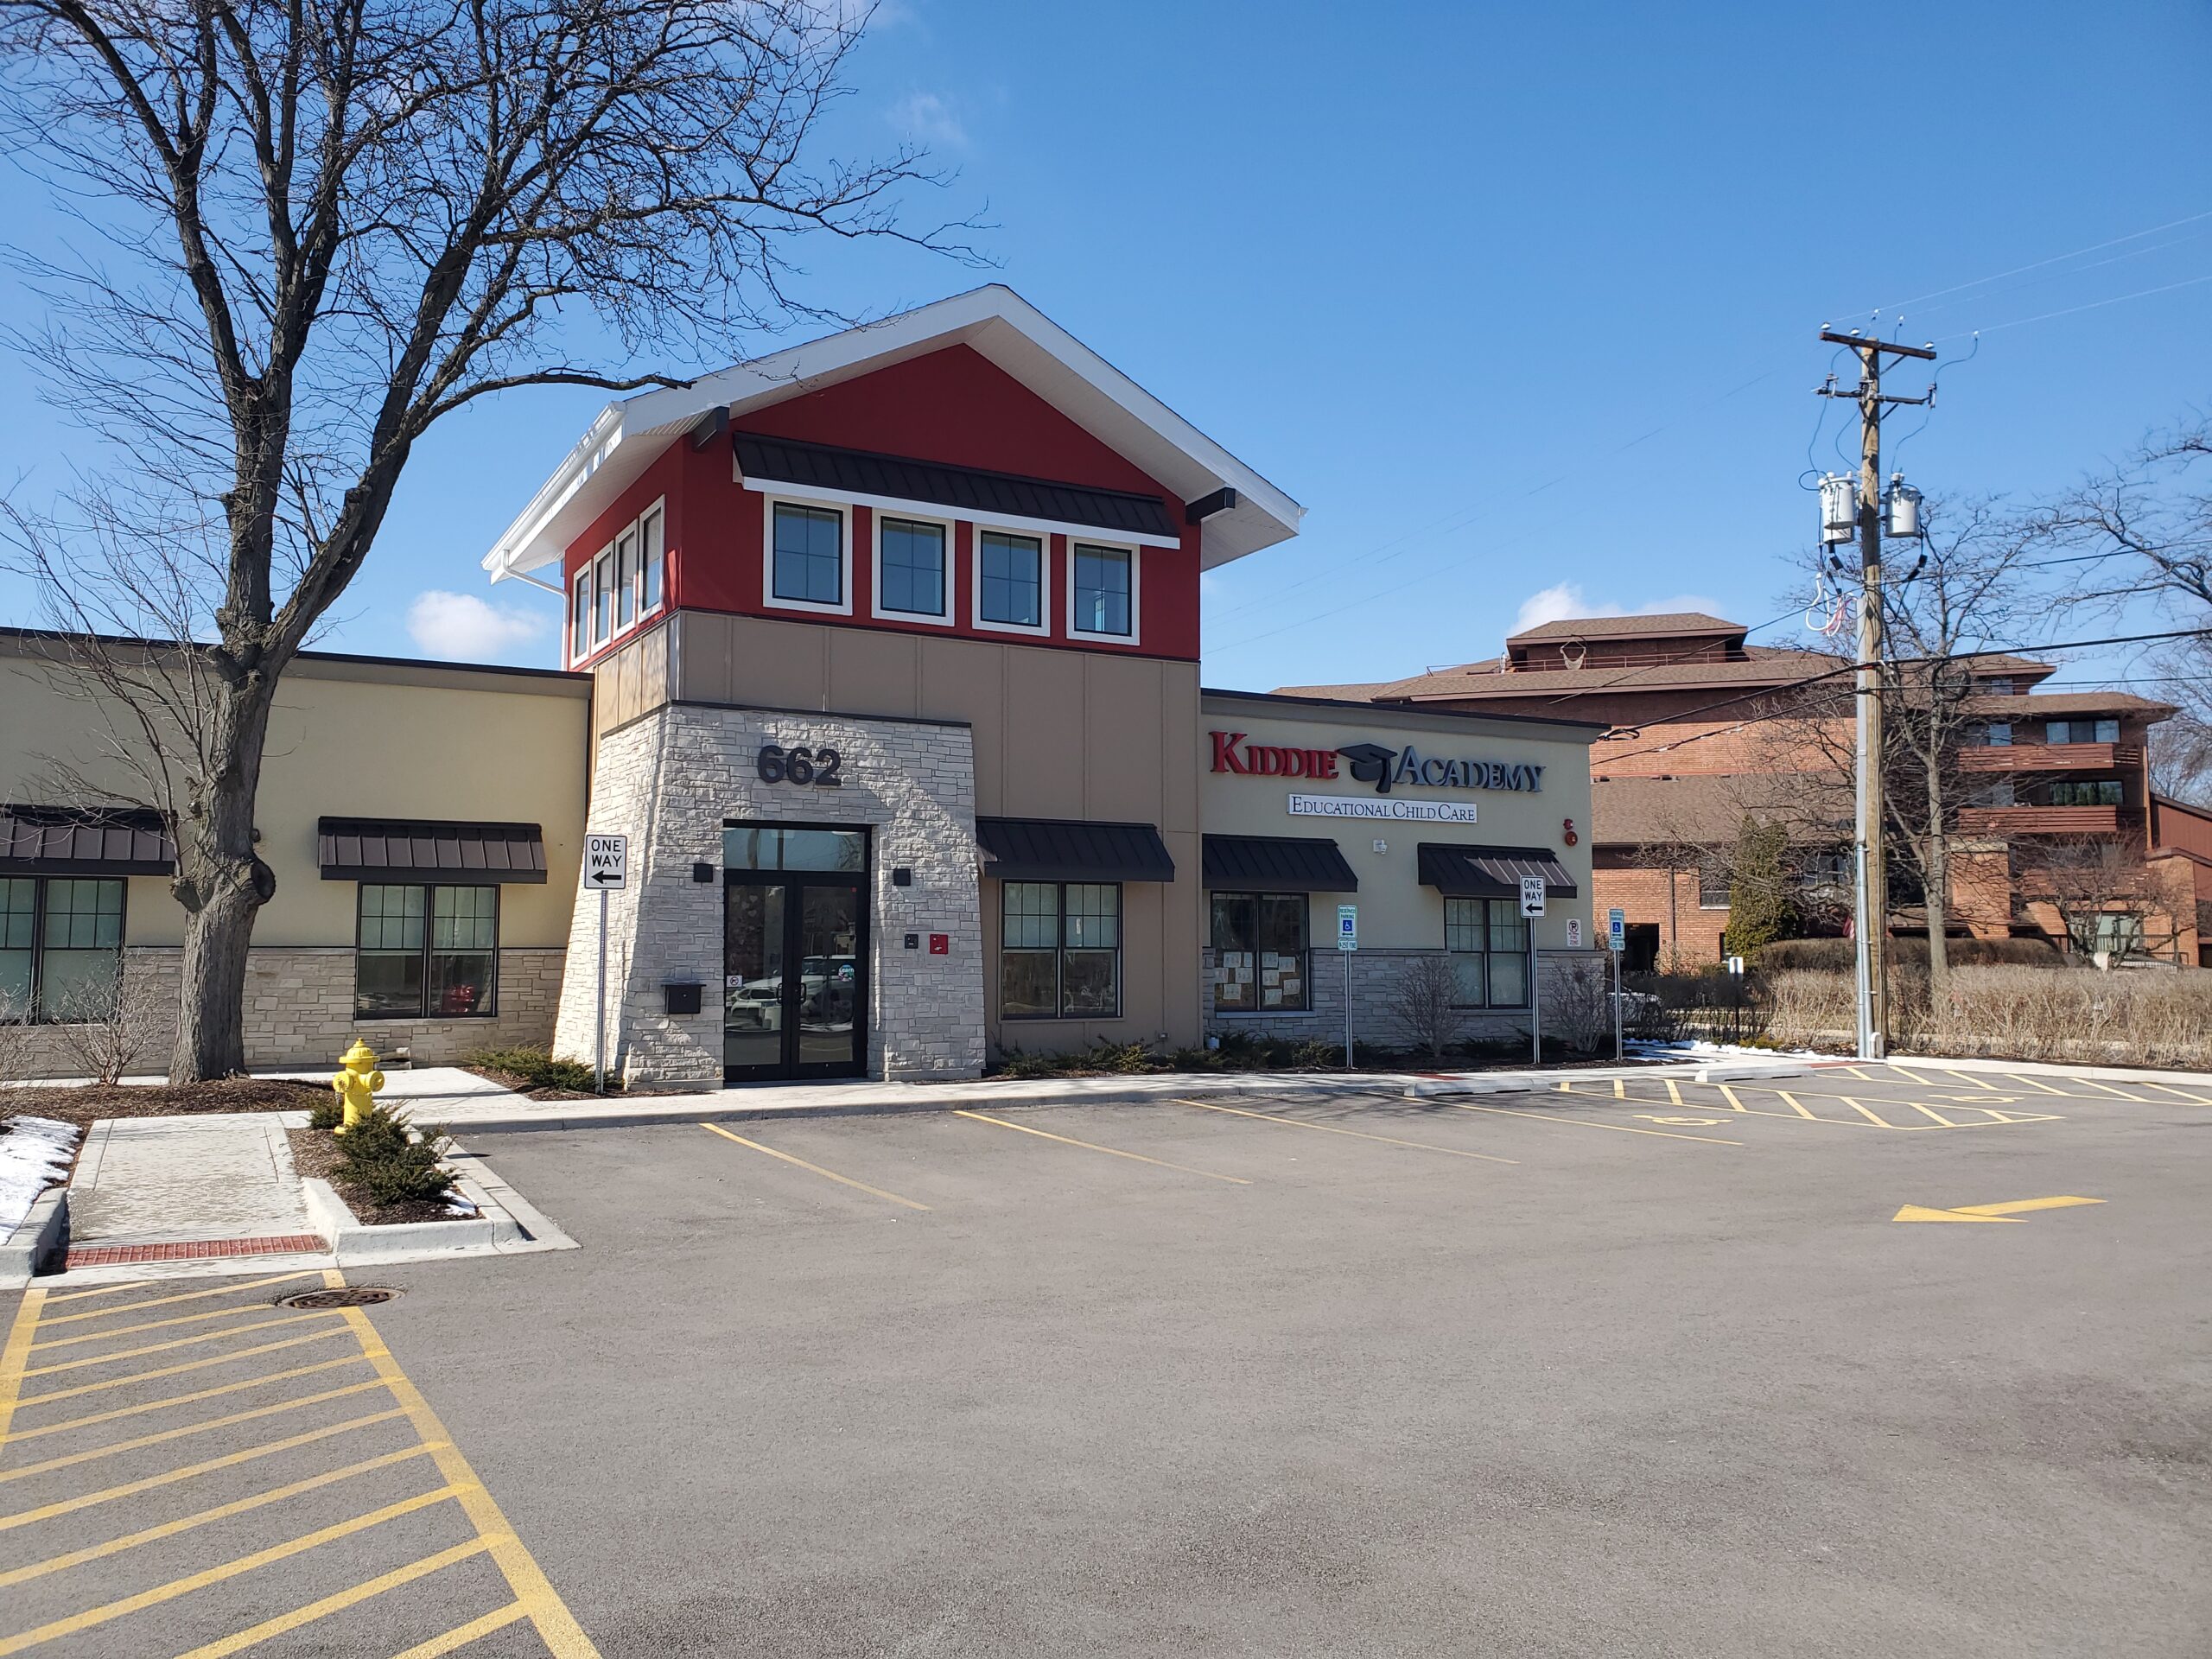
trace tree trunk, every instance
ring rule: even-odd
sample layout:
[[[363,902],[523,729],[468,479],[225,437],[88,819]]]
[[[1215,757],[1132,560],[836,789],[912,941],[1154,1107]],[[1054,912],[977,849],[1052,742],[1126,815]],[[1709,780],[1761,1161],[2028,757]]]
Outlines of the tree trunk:
[[[219,1078],[245,1070],[244,989],[249,946],[258,909],[274,892],[273,876],[257,854],[253,819],[273,677],[256,672],[222,689],[207,736],[208,777],[203,789],[179,815],[176,895],[186,910],[178,1030],[168,1071],[172,1084]]]
[[[1927,808],[1929,830],[1924,863],[1924,904],[1929,935],[1929,1008],[1931,1023],[1941,1025],[1948,1013],[1948,964],[1946,931],[1948,917],[1948,838],[1945,833],[1943,788],[1937,763],[1929,764],[1927,777]]]

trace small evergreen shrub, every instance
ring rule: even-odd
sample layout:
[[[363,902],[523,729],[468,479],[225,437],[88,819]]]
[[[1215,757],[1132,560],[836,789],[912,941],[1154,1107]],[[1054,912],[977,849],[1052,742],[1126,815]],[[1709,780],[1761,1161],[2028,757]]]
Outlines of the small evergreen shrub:
[[[453,1176],[439,1161],[448,1142],[442,1133],[433,1130],[413,1139],[406,1116],[378,1104],[336,1141],[342,1155],[340,1175],[377,1203],[393,1204],[409,1201],[442,1202],[452,1197]]]
[[[524,1087],[589,1091],[593,1085],[592,1067],[582,1061],[554,1058],[547,1049],[526,1046],[480,1048],[464,1056],[464,1065],[516,1077]],[[606,1083],[610,1090],[619,1086],[618,1080],[610,1073]]]
[[[312,1130],[328,1131],[335,1129],[343,1120],[343,1104],[334,1096],[310,1109],[307,1128]]]

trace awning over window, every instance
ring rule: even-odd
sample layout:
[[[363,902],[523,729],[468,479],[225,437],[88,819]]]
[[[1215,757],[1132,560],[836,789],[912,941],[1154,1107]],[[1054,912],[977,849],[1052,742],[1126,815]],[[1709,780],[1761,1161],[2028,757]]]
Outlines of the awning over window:
[[[176,849],[158,814],[139,810],[19,806],[0,810],[0,874],[114,876],[170,874],[175,867]]]
[[[1210,889],[1296,892],[1356,892],[1358,880],[1332,837],[1237,836],[1210,834],[1203,836],[1204,884]]]
[[[1164,502],[1157,497],[1073,485],[741,433],[734,435],[739,466],[745,478],[939,505],[972,518],[1005,517],[1058,521],[1125,534],[1175,539],[1179,531],[1170,524]]]
[[[548,879],[541,828],[534,823],[410,821],[326,817],[319,820],[318,860],[321,880],[373,882],[443,881],[480,883],[543,883]]]
[[[1452,897],[1517,898],[1523,876],[1542,877],[1548,897],[1579,897],[1577,885],[1549,850],[1541,848],[1465,846],[1421,842],[1417,860],[1419,881]]]
[[[977,840],[986,856],[985,874],[997,880],[1153,882],[1168,882],[1174,878],[1174,865],[1155,826],[1147,823],[979,817],[976,822]]]

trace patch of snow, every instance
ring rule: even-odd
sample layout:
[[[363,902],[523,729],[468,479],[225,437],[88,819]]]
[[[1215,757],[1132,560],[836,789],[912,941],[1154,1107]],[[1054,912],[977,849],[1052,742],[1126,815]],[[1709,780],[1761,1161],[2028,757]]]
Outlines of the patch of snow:
[[[1624,1046],[1641,1057],[1666,1060],[1689,1060],[1712,1057],[1830,1060],[1840,1058],[1834,1054],[1809,1049],[1757,1046],[1721,1043],[1701,1039],[1671,1042],[1630,1039]]]
[[[9,1120],[10,1132],[0,1135],[0,1236],[4,1236],[24,1219],[40,1193],[67,1173],[79,1132],[73,1124],[32,1116],[17,1116]]]

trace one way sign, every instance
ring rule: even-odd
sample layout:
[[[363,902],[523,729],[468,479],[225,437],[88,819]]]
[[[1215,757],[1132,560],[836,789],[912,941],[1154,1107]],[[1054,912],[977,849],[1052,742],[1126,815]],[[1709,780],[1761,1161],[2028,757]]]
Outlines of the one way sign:
[[[604,891],[623,890],[626,888],[627,836],[612,835],[588,835],[584,870],[584,887]]]

